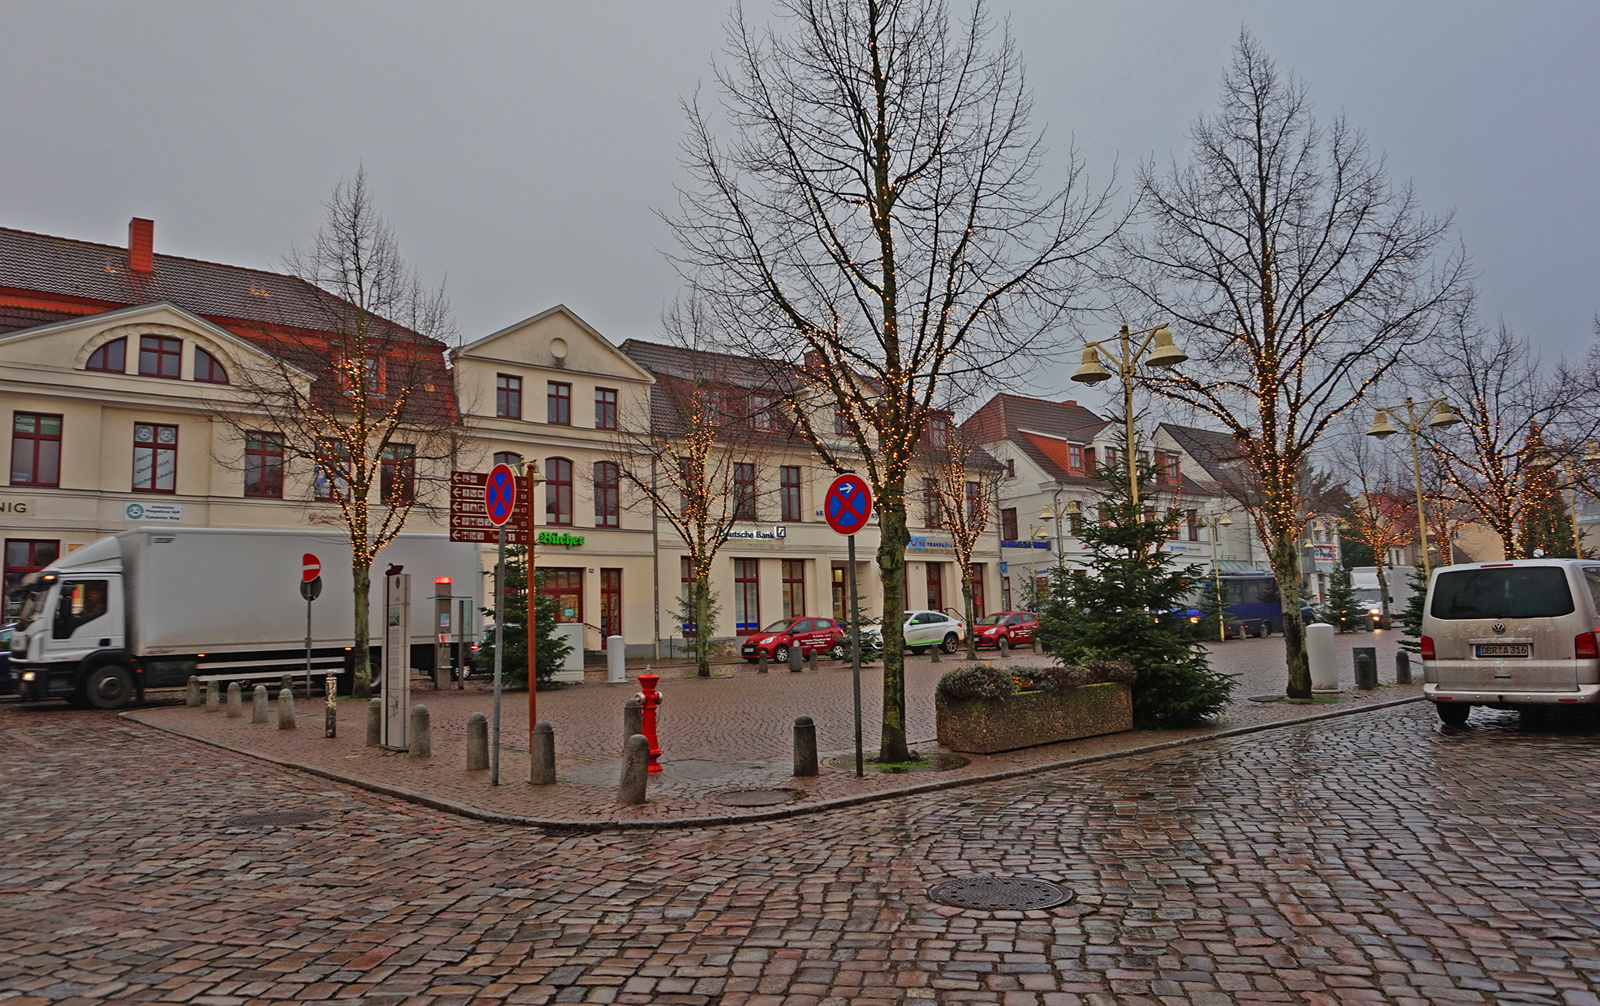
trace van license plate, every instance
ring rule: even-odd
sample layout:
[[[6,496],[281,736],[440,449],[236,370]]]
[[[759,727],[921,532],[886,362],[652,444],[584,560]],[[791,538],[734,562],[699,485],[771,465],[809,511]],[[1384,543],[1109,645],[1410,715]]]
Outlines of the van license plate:
[[[1504,644],[1478,644],[1475,649],[1479,658],[1527,657],[1531,656],[1531,645],[1525,643],[1517,644],[1508,643]]]

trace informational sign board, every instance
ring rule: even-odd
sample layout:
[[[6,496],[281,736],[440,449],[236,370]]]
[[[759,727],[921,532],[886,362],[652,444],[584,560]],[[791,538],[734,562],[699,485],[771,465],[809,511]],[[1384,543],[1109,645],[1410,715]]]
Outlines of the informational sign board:
[[[871,516],[873,502],[870,489],[862,478],[852,473],[847,473],[839,476],[831,483],[825,495],[823,508],[825,520],[834,531],[843,535],[853,535],[866,526]]]
[[[492,523],[485,509],[485,492],[489,477],[487,473],[456,471],[451,475],[450,492],[451,502],[450,525],[450,541],[494,544],[498,539],[499,528]],[[504,526],[508,544],[519,545],[529,544],[530,494],[526,491],[526,479],[514,479],[518,483],[516,498],[511,517]]]
[[[392,750],[401,750],[409,748],[410,678],[410,634],[409,629],[410,575],[403,573],[385,577],[381,691],[383,714],[381,725],[381,745]]]
[[[1336,547],[1332,544],[1313,544],[1313,558],[1316,571],[1320,573],[1331,573],[1336,569],[1337,555]]]

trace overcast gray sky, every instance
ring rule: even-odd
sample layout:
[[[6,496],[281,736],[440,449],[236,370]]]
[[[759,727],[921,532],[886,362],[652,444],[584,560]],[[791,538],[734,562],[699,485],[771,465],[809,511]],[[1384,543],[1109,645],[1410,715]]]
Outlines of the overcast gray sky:
[[[726,0],[497,4],[313,3],[8,3],[0,11],[0,225],[121,245],[131,215],[154,217],[157,251],[271,269],[317,229],[330,187],[362,163],[406,254],[431,281],[447,277],[462,336],[472,339],[564,302],[614,340],[651,336],[677,281],[660,254],[669,237],[651,209],[672,204],[682,120],[677,101],[709,80],[708,63],[722,45]],[[1413,181],[1428,211],[1456,211],[1459,236],[1480,273],[1481,305],[1553,353],[1585,350],[1600,301],[1600,202],[1597,197],[1600,4],[1589,2],[1075,2],[1024,0],[993,5],[1019,37],[1055,162],[1074,141],[1096,181],[1145,157],[1185,156],[1187,125],[1215,103],[1220,75],[1241,26],[1249,26],[1281,66],[1307,81],[1322,118],[1343,110],[1387,158],[1393,177]]]

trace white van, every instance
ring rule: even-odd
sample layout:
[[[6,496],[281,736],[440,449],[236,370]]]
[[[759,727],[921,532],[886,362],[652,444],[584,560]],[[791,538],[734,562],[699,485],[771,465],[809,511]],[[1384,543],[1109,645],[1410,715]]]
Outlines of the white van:
[[[1424,671],[1424,691],[1445,724],[1464,725],[1474,704],[1501,709],[1539,710],[1558,705],[1592,705],[1600,702],[1600,646],[1596,635],[1600,622],[1600,561],[1569,559],[1534,559],[1446,566],[1435,570],[1429,583],[1420,640]]]

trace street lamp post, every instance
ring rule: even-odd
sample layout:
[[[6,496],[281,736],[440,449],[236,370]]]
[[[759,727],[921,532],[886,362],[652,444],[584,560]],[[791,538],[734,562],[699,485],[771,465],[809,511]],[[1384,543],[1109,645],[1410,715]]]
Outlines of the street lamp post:
[[[1064,547],[1063,520],[1078,517],[1082,512],[1080,503],[1075,500],[1069,500],[1063,503],[1057,498],[1043,504],[1039,519],[1047,525],[1052,519],[1055,524],[1056,549],[1058,566],[1064,565]]]
[[[1219,560],[1219,528],[1231,526],[1232,521],[1227,510],[1199,514],[1200,522],[1209,528],[1212,557],[1212,580],[1215,599],[1219,605],[1217,613],[1218,621],[1219,641],[1226,641],[1226,622],[1225,611],[1221,606],[1222,592],[1220,583]]]
[[[1133,406],[1133,378],[1141,357],[1147,366],[1169,369],[1187,360],[1188,356],[1175,346],[1169,330],[1165,323],[1132,333],[1124,324],[1116,337],[1086,344],[1080,366],[1071,376],[1072,380],[1093,386],[1111,378],[1113,374],[1105,368],[1110,365],[1122,382],[1124,395],[1126,461],[1128,466],[1130,497],[1136,519],[1139,512],[1137,458]],[[1109,343],[1115,343],[1115,353],[1103,348]],[[1141,335],[1146,337],[1134,348],[1134,340]]]
[[[1418,437],[1424,424],[1437,429],[1443,429],[1461,423],[1460,417],[1454,413],[1444,398],[1435,398],[1419,405],[1409,395],[1404,402],[1405,416],[1401,417],[1399,410],[1402,406],[1381,407],[1376,410],[1374,422],[1366,435],[1382,439],[1399,432],[1390,422],[1395,419],[1409,435],[1413,464],[1414,483],[1423,569],[1423,583],[1427,584],[1431,571],[1424,502],[1420,479],[1420,457],[1418,449]],[[1431,419],[1425,418],[1430,410],[1435,410]]]

